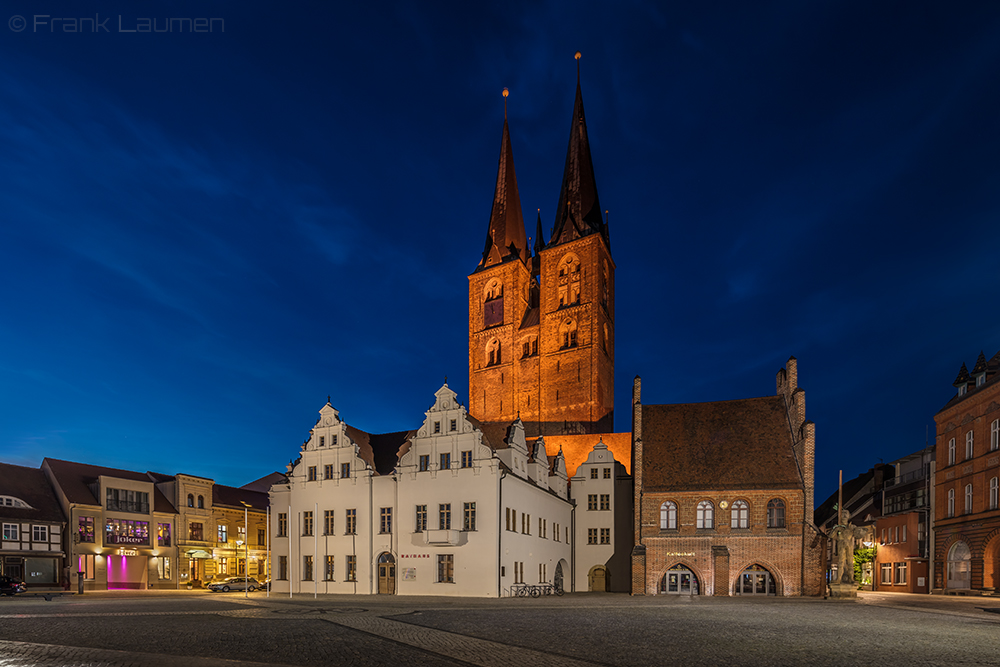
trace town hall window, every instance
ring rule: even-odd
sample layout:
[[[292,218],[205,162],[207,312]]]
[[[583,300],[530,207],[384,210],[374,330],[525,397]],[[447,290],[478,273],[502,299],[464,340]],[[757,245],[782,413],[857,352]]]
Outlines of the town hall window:
[[[696,518],[696,528],[701,529],[710,529],[714,528],[714,506],[712,502],[708,501],[702,501],[697,505]]]
[[[739,500],[733,503],[731,510],[731,528],[736,529],[744,529],[749,528],[749,506],[745,501]]]
[[[967,460],[973,458],[973,440],[974,438],[972,429],[967,432],[966,439],[966,452],[965,457]]]
[[[785,528],[785,505],[783,501],[779,499],[773,499],[768,502],[767,510],[768,528]]]
[[[661,530],[676,530],[677,526],[677,507],[675,503],[671,501],[666,501],[660,505],[660,526]]]

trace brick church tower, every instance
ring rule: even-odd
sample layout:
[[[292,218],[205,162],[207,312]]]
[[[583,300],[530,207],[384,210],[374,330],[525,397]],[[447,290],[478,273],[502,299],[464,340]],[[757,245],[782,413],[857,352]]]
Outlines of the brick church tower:
[[[614,329],[614,270],[607,224],[601,213],[588,139],[578,70],[578,78],[567,156],[551,239],[544,243],[539,213],[533,253],[528,248],[518,192],[508,124],[505,117],[495,193],[486,242],[481,261],[469,278],[469,412],[483,423],[508,424],[520,415],[527,435],[609,433],[613,431]]]

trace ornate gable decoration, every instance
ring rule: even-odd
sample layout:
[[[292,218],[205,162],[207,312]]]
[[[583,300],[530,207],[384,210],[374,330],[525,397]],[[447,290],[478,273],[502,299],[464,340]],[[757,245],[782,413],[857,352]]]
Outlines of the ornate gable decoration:
[[[986,410],[986,413],[992,412],[998,409],[1000,409],[1000,403],[999,405],[996,401],[992,401]]]
[[[425,414],[425,420],[418,432],[418,437],[428,437],[439,435],[470,433],[474,430],[473,425],[468,421],[466,408],[457,399],[457,393],[450,389],[446,382],[435,394],[435,402]]]
[[[319,417],[315,425],[310,431],[310,435],[303,445],[303,451],[340,448],[351,446],[356,446],[346,433],[346,424],[340,420],[339,413],[328,401],[319,411]]]

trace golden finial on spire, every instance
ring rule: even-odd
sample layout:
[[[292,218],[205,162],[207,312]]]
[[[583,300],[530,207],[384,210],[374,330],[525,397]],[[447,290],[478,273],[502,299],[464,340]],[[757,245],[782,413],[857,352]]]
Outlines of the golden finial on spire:
[[[504,99],[504,103],[505,121],[507,117],[507,111],[506,98],[508,97],[509,93],[508,88],[504,87],[503,90],[502,94]]]
[[[574,56],[577,62],[577,66],[578,82],[579,84],[580,78],[580,60],[582,56],[581,52],[577,51]]]

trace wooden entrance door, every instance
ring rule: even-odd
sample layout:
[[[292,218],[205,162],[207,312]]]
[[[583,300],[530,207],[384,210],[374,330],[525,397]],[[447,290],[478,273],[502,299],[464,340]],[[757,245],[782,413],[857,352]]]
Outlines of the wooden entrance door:
[[[395,594],[395,564],[390,562],[378,563],[378,594]]]
[[[595,591],[606,592],[606,571],[604,567],[598,566],[592,569],[590,573],[590,590]]]

